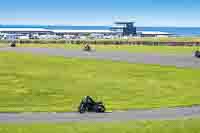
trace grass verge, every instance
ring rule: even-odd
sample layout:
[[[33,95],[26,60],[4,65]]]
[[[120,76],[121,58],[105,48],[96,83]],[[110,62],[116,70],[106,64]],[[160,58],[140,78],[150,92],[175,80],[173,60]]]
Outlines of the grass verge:
[[[0,52],[0,112],[18,112],[45,111],[49,112],[76,111],[81,97],[86,95],[90,95],[99,100],[103,100],[109,110],[119,110],[149,108],[171,107],[178,106],[188,106],[200,104],[199,89],[200,83],[199,81],[200,69],[180,68],[155,65],[131,64],[124,62],[103,61],[86,59],[41,56],[28,54],[21,54],[6,52]]]
[[[67,132],[74,133],[117,133],[115,132],[124,133],[131,133],[135,132],[140,133],[188,133],[199,133],[200,129],[199,125],[200,121],[199,119],[189,119],[191,120],[186,120],[166,121],[148,121],[130,122],[120,123],[122,122],[104,123],[72,123],[52,124],[0,124],[0,132],[3,133],[65,133]]]
[[[8,44],[6,43],[0,43],[0,48],[4,47],[8,47]]]

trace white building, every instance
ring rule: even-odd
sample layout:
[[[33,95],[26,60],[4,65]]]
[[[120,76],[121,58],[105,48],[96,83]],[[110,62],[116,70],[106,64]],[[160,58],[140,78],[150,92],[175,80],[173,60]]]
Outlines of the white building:
[[[18,38],[18,35],[14,34],[5,34],[2,36],[2,40],[12,40],[10,41],[15,40]]]
[[[41,39],[61,39],[63,37],[53,34],[54,35],[48,34],[46,35],[39,35],[38,38]]]
[[[93,33],[100,34],[109,34],[113,33],[113,31],[107,30],[50,30],[54,33],[59,34],[95,34]]]
[[[124,37],[128,38],[133,36],[122,36],[122,31],[104,30],[54,30],[38,28],[0,28],[0,34],[4,34],[3,40],[4,39],[8,40],[21,39],[62,39],[85,39],[89,38],[100,39],[105,39],[120,38]],[[138,31],[137,34],[137,36],[142,37],[167,37],[172,35],[172,34],[165,32],[146,31]]]
[[[137,36],[144,37],[169,37],[169,36],[173,35],[173,34],[166,32],[152,31],[138,31],[137,34]]]

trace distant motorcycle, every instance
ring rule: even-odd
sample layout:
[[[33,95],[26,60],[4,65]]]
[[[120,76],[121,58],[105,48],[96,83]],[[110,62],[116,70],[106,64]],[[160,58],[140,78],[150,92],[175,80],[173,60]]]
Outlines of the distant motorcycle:
[[[16,44],[13,40],[10,44],[10,47],[16,47]]]
[[[195,57],[200,58],[200,51],[198,50],[196,51],[195,52]]]
[[[91,46],[87,44],[87,45],[84,46],[83,51],[87,51],[88,52],[92,51],[92,50]]]
[[[96,102],[89,96],[85,96],[81,101],[81,102],[78,108],[78,112],[81,113],[85,113],[86,111],[88,112],[92,112],[101,113],[105,112],[106,108],[105,110],[105,107],[102,102]]]

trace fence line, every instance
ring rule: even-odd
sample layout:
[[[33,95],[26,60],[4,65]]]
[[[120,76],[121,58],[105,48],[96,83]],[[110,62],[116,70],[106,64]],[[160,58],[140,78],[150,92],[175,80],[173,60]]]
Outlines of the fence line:
[[[161,46],[200,46],[200,42],[190,41],[192,42],[187,41],[189,42],[172,41],[137,41],[133,40],[129,41],[125,40],[92,40],[18,40],[15,42],[22,44],[32,44],[30,43],[39,44],[82,44],[87,43],[97,45],[138,45]],[[0,39],[0,43],[9,43],[9,41],[1,40]]]

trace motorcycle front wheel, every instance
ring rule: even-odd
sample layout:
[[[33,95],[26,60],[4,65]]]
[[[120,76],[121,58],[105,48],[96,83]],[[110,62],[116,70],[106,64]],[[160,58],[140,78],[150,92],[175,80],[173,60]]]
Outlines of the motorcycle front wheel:
[[[86,108],[82,103],[79,108],[79,113],[85,113],[86,112]]]

